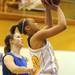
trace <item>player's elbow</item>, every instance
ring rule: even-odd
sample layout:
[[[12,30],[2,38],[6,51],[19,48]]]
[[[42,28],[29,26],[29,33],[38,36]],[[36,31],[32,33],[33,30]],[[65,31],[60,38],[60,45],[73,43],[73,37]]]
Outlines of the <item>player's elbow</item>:
[[[67,27],[66,23],[64,24],[62,24],[62,31],[64,31]]]
[[[9,70],[13,73],[16,74],[17,73],[16,69]]]
[[[65,30],[67,28],[67,24],[66,21],[62,21],[62,23],[61,21],[59,25],[61,25],[63,30]]]
[[[18,68],[15,66],[11,68],[10,71],[15,74],[18,74]]]

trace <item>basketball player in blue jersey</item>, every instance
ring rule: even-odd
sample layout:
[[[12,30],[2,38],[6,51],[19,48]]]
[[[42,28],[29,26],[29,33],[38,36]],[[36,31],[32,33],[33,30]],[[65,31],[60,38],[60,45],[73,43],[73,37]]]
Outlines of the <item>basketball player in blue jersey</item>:
[[[33,72],[34,74],[33,69],[34,68],[27,68],[27,62],[25,57],[24,59],[24,57],[20,55],[20,51],[24,44],[23,45],[23,41],[20,34],[17,32],[15,34],[14,30],[15,32],[14,26],[12,29],[11,27],[12,33],[12,34],[7,35],[5,39],[5,50],[4,48],[5,52],[5,56],[3,58],[3,65],[2,63],[3,71],[3,75],[34,75]]]
[[[21,34],[24,34],[28,36],[28,45],[32,59],[33,63],[33,65],[36,69],[36,75],[57,75],[58,68],[57,67],[56,62],[56,58],[55,58],[53,50],[51,45],[50,42],[48,42],[47,38],[49,38],[56,35],[66,29],[66,22],[65,17],[60,7],[55,5],[56,6],[52,5],[54,6],[47,4],[49,3],[44,2],[47,0],[42,0],[42,2],[46,9],[46,26],[42,29],[40,30],[37,24],[34,20],[35,19],[25,19],[21,21],[18,25],[15,26],[18,27],[19,30]],[[52,21],[51,10],[55,10],[57,14],[58,18],[58,24],[56,25],[54,25]]]

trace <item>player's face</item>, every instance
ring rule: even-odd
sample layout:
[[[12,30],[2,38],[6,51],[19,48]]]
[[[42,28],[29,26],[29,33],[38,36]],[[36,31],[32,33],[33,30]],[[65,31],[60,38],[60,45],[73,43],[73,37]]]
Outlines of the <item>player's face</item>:
[[[12,43],[18,47],[20,47],[20,48],[24,46],[24,43],[22,38],[20,34],[21,33],[15,33],[14,36],[13,40],[14,42]]]
[[[30,28],[30,30],[35,31],[39,29],[38,23],[34,22],[36,21],[32,19],[33,20],[29,20],[29,25],[28,25]]]

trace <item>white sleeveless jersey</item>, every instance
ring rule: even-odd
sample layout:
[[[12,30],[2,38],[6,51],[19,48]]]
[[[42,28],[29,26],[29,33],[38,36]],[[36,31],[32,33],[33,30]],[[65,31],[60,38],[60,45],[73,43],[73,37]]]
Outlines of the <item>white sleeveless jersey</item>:
[[[53,50],[52,51],[52,46],[51,45],[47,40],[47,44],[43,47],[39,49],[34,50],[29,47],[30,53],[32,58],[33,64],[33,65],[36,69],[37,70],[37,74],[35,75],[57,75],[57,68],[56,61]]]

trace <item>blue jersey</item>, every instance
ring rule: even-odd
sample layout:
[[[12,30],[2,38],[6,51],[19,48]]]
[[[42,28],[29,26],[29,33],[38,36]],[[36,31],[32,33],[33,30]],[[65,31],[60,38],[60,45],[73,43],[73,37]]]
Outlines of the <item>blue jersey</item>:
[[[20,58],[16,56],[10,52],[6,54],[9,55],[11,55],[13,57],[14,61],[14,63],[18,66],[23,67],[27,67],[27,63],[25,58],[24,57]],[[3,73],[3,75],[30,75],[28,73],[20,74],[14,74],[8,69],[4,63],[4,58],[3,59],[2,67]],[[4,56],[5,57],[7,55]],[[11,62],[10,61],[10,63],[11,63]]]

